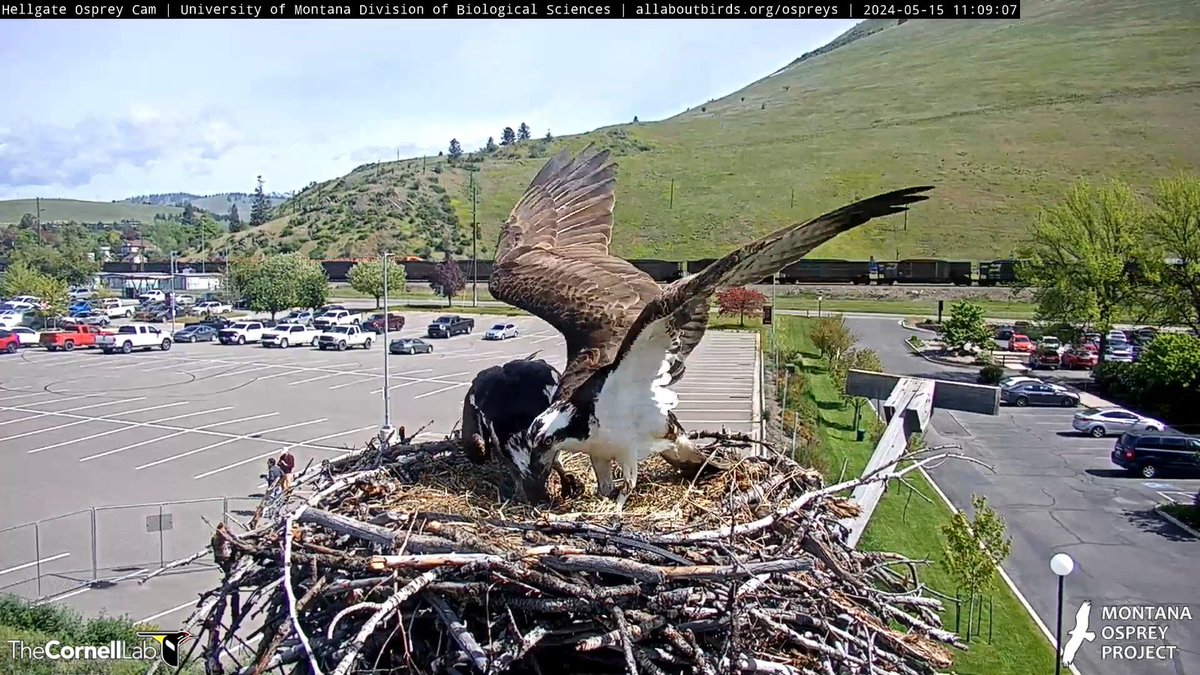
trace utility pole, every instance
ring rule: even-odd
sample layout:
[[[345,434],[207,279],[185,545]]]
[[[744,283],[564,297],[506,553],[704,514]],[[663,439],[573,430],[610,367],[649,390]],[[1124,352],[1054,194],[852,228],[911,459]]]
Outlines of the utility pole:
[[[476,189],[474,176],[476,172],[473,169],[469,174],[472,205],[472,228],[473,232],[472,251],[472,275],[473,307],[478,307],[478,284],[477,263],[478,253],[477,249],[478,235],[478,226],[476,214]]]
[[[39,243],[43,242],[42,232],[41,217],[40,197],[36,197],[36,210],[37,214],[36,216],[38,239]]]

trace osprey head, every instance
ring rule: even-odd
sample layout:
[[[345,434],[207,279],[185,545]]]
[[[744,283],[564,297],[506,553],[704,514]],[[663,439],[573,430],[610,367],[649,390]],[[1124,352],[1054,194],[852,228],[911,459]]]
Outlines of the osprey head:
[[[558,454],[558,444],[571,436],[569,430],[578,410],[568,402],[556,402],[534,419],[527,430],[514,434],[506,444],[506,456],[516,471],[518,482],[527,500],[532,502],[547,500],[547,481]]]

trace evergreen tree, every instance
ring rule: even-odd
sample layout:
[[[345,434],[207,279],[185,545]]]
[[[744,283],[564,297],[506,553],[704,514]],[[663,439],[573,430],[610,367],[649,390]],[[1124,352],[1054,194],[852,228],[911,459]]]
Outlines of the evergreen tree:
[[[489,153],[493,152],[498,148],[493,138],[489,136],[486,143],[485,148],[485,152]]]
[[[236,203],[231,205],[228,213],[229,227],[230,232],[237,232],[243,230],[243,224],[240,217]]]
[[[517,131],[517,141],[526,141],[530,140],[531,136],[531,132],[529,127],[526,123],[522,122],[519,127]]]
[[[548,129],[544,138],[544,141],[549,142],[553,140],[553,138],[551,133]]]
[[[181,221],[183,225],[190,226],[194,226],[198,221],[196,209],[191,202],[187,202],[184,207]]]
[[[501,145],[510,145],[514,143],[516,138],[515,133],[511,127],[505,127],[502,132]]]
[[[250,217],[250,226],[255,227],[260,226],[265,223],[270,219],[271,205],[263,189],[263,180],[260,174],[257,178],[257,186],[253,196],[252,207]]]
[[[462,147],[458,140],[455,138],[450,140],[448,156],[451,161],[459,159],[462,154]]]

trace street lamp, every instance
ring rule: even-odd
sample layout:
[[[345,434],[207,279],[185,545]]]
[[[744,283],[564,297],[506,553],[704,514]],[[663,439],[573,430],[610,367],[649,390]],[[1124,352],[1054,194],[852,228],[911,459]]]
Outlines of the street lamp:
[[[818,318],[822,318],[822,303],[823,297],[822,295],[818,295]]]
[[[171,284],[168,306],[170,319],[172,338],[175,331],[175,319],[176,289],[176,261],[179,253],[173,250],[170,254],[170,262]]]
[[[1050,559],[1050,567],[1052,571],[1058,578],[1056,634],[1055,639],[1056,655],[1055,674],[1060,675],[1061,671],[1062,653],[1061,635],[1064,585],[1065,577],[1074,570],[1074,560],[1067,553],[1057,553]]]
[[[383,312],[383,346],[382,350],[384,362],[383,369],[384,384],[383,391],[384,418],[383,425],[379,433],[381,458],[387,449],[387,441],[392,431],[390,420],[390,384],[389,361],[388,357],[390,347],[389,340],[388,279],[388,259],[391,253],[383,251],[381,257]]]

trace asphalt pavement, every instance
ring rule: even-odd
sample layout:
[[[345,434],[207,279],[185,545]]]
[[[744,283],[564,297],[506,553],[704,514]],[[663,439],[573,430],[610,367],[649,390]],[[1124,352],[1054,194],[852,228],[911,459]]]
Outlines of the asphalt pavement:
[[[478,370],[536,352],[561,369],[566,355],[561,337],[551,326],[533,317],[499,318],[520,326],[519,338],[486,342],[481,335],[498,317],[475,315],[475,333],[435,341],[433,354],[386,356],[380,339],[369,350],[321,351],[305,346],[269,349],[257,345],[177,344],[170,350],[105,355],[94,350],[52,353],[32,347],[0,359],[0,591],[67,604],[87,614],[127,615],[168,626],[186,616],[200,591],[211,587],[218,578],[211,567],[200,563],[146,582],[87,583],[143,573],[202,549],[225,512],[244,522],[256,507],[266,460],[290,447],[300,468],[359,448],[383,423],[384,358],[389,364],[392,423],[412,431],[428,424],[421,441],[444,437],[458,424],[463,394]],[[715,331],[707,335],[689,359],[687,375],[676,387],[681,401],[676,413],[687,428],[753,432],[757,426],[756,334]],[[398,336],[419,336],[438,312],[405,312],[407,326]]]
[[[1072,556],[1077,567],[1065,581],[1064,638],[1074,625],[1075,615],[1084,600],[1092,603],[1090,627],[1097,637],[1080,648],[1075,665],[1086,675],[1182,675],[1200,673],[1200,587],[1196,574],[1200,542],[1159,518],[1152,509],[1157,504],[1191,498],[1200,486],[1195,478],[1165,477],[1150,482],[1121,471],[1108,460],[1115,438],[1093,439],[1075,434],[1071,428],[1072,409],[1002,407],[997,417],[937,409],[925,440],[931,445],[958,443],[966,453],[994,467],[994,473],[969,462],[949,462],[932,471],[933,478],[952,503],[969,513],[972,495],[985,495],[1007,522],[1013,550],[1003,567],[1046,626],[1055,630],[1057,579],[1048,567],[1051,556],[1062,551]],[[948,380],[973,381],[978,370],[931,363],[912,353],[903,342],[911,333],[894,318],[858,317],[846,319],[862,345],[877,351],[889,373]],[[1132,607],[1172,607],[1170,617],[1140,620],[1125,614]],[[1118,629],[1152,626],[1165,626],[1165,637],[1134,630],[1134,638],[1122,637]]]

